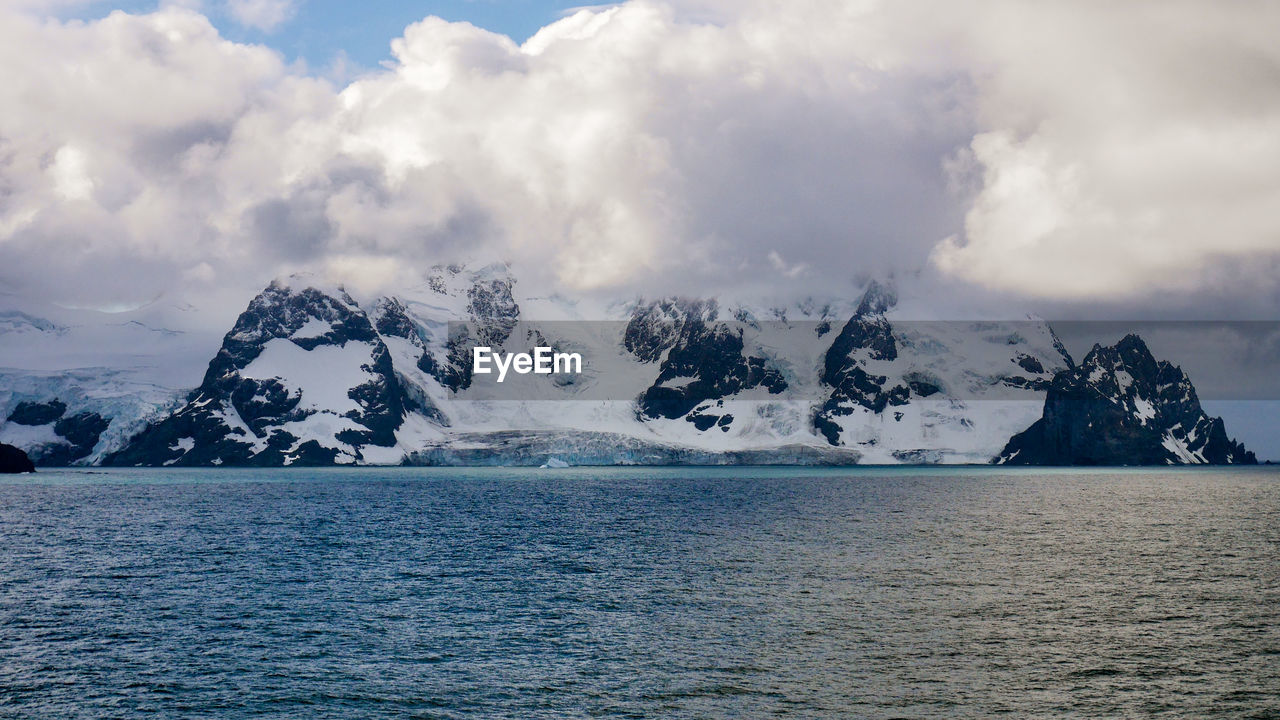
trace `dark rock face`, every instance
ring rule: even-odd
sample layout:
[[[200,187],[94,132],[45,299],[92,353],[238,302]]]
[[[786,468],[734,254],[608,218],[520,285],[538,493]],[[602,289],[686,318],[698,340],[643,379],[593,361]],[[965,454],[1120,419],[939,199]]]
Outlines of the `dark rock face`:
[[[416,324],[410,317],[404,304],[398,298],[380,298],[375,303],[373,313],[375,327],[378,333],[385,337],[398,337],[403,338],[420,347],[424,345]]]
[[[26,454],[39,466],[51,467],[68,466],[91,455],[98,443],[102,433],[110,426],[110,420],[94,412],[82,412],[66,417],[67,405],[58,398],[43,402],[20,402],[10,415],[8,421],[15,424],[35,427],[51,425],[54,434],[60,438],[61,442],[51,442],[28,448]]]
[[[470,388],[472,380],[472,352],[475,347],[485,346],[497,349],[503,346],[520,320],[520,308],[513,295],[514,280],[508,276],[476,280],[466,289],[468,322],[451,327],[444,358],[435,357],[429,352],[424,352],[417,364],[419,369],[433,377],[444,386],[455,391]],[[443,276],[435,276],[430,284],[437,293],[448,294],[448,288]],[[461,270],[457,268],[449,268],[448,272],[455,277]]]
[[[86,449],[85,456],[96,445],[101,435],[110,424],[108,420],[93,412],[82,412],[70,417],[64,417],[54,424],[55,434],[66,438],[71,445]]]
[[[1022,433],[1014,436],[993,463],[1032,465],[1154,465],[1177,464],[1257,464],[1255,455],[1227,436],[1221,419],[1205,415],[1190,380],[1176,365],[1154,359],[1142,339],[1131,334],[1112,347],[1095,346],[1080,365],[1059,372],[1049,388],[1042,418]]]
[[[54,425],[54,430],[57,435],[66,439],[66,444],[46,445],[40,449],[37,461],[40,466],[65,466],[70,465],[89,456],[97,445],[102,433],[110,426],[110,421],[93,412],[82,412],[73,416],[61,418]]]
[[[833,445],[840,445],[840,428],[833,418],[853,413],[856,405],[880,414],[888,407],[908,404],[912,389],[909,384],[890,384],[888,377],[876,374],[867,369],[868,361],[892,361],[898,358],[898,349],[890,324],[883,314],[897,301],[893,291],[873,281],[864,294],[854,314],[833,341],[825,356],[821,381],[832,388],[831,394],[814,415],[814,427]],[[918,395],[927,396],[939,392],[937,387],[925,381],[917,381]]]
[[[42,403],[37,403],[28,401],[19,403],[7,418],[9,422],[27,426],[38,426],[51,423],[61,418],[67,409],[66,404],[57,399]]]
[[[422,353],[417,362],[418,367],[429,374],[436,375],[430,354],[425,351],[426,344],[422,332],[417,324],[411,317],[405,305],[399,299],[383,297],[375,302],[372,316],[375,328],[383,338],[399,337],[406,340]],[[406,410],[416,410],[441,426],[448,426],[448,420],[422,391],[412,382],[398,376],[401,388],[405,391],[403,403]]]
[[[6,444],[0,443],[0,473],[11,474],[29,473],[35,471],[35,466],[22,449]]]
[[[1043,365],[1037,358],[1024,354],[1020,354],[1015,361],[1017,365],[1028,372],[1033,373],[1040,374],[1045,372]]]
[[[352,342],[370,347],[369,361],[359,367],[372,378],[345,393],[358,407],[341,414],[355,425],[338,431],[333,437],[353,448],[355,461],[362,457],[360,448],[370,446],[393,447],[405,410],[405,394],[394,371],[390,354],[367,315],[341,290],[326,292],[310,287],[298,290],[275,282],[255,298],[225,337],[200,386],[192,392],[185,407],[140,433],[121,450],[105,459],[105,465],[327,465],[339,461],[339,450],[299,436],[286,425],[303,422],[325,409],[302,404],[302,392],[290,389],[282,379],[245,377],[242,373],[272,340],[286,340],[309,353],[323,347],[341,348]],[[305,327],[318,322],[324,332],[299,334]],[[349,368],[334,367],[331,372],[342,372]]]
[[[493,347],[500,347],[507,339],[519,320],[520,309],[514,298],[512,290],[514,282],[509,278],[496,278],[477,282],[468,289],[468,314],[477,331],[477,339],[479,343]]]
[[[733,415],[708,412],[713,401],[721,405],[724,398],[752,388],[762,387],[772,394],[782,393],[787,387],[785,379],[764,357],[744,355],[743,329],[714,321],[719,310],[713,301],[667,299],[636,309],[624,333],[624,343],[627,349],[646,362],[662,359],[657,379],[639,398],[640,415],[651,418],[686,418],[700,432],[716,427],[727,433],[733,421]]]
[[[656,362],[680,340],[688,323],[700,323],[704,326],[715,321],[719,312],[718,304],[713,300],[678,298],[669,298],[638,306],[633,312],[624,331],[624,347],[643,362]],[[754,323],[742,310],[734,315],[739,322]]]
[[[471,386],[473,369],[472,362],[472,353],[475,347],[484,345],[476,341],[464,327],[458,334],[451,335],[446,342],[446,353],[443,361],[438,360],[428,352],[424,352],[417,364],[419,369],[433,377],[444,386],[454,391],[464,390]]]

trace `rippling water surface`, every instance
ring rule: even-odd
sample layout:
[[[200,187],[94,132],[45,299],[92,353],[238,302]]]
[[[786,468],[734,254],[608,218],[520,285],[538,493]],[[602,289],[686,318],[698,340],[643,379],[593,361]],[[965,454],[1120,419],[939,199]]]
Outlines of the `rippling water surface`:
[[[424,718],[699,717],[1280,717],[1280,474],[1264,469],[1240,471],[763,470],[717,469],[514,471],[367,469],[352,471],[152,471],[43,474],[0,484],[0,717],[420,717]]]

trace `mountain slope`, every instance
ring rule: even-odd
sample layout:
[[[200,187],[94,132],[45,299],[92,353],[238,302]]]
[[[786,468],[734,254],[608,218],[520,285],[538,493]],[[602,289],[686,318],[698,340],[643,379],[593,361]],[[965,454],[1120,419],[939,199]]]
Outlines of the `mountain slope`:
[[[295,287],[279,280],[255,297],[224,339],[200,386],[191,393],[186,404],[105,460],[107,464],[184,465],[250,464],[257,465],[380,463],[397,462],[403,453],[394,449],[405,411],[405,396],[393,367],[390,352],[367,315],[342,288]]]
[[[1041,419],[1013,437],[993,462],[1004,464],[1063,465],[1255,464],[1255,456],[1227,436],[1222,420],[1205,415],[1190,379],[1176,365],[1156,360],[1140,337],[1130,334],[1112,347],[1095,346],[1079,366],[1059,373],[1049,387]]]
[[[892,313],[898,297],[891,288],[872,281],[854,311],[821,358],[820,379],[828,393],[818,401],[813,418],[814,429],[831,445],[858,447],[870,462],[986,462],[985,448],[1002,446],[1010,435],[1036,418],[1052,374],[1073,362],[1047,324],[1036,320],[1005,322],[926,321],[900,320]]]
[[[33,461],[43,466],[66,466],[91,456],[111,421],[90,410],[68,415],[66,404],[56,398],[46,402],[21,401],[8,416],[6,427],[0,431],[0,438],[17,441]]]

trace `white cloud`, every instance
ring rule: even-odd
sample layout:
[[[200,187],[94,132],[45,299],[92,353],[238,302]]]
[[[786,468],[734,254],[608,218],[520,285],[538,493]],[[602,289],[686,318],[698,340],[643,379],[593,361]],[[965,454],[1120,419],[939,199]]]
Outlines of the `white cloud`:
[[[1217,283],[1225,266],[1259,259],[1266,272],[1251,279],[1251,289],[1275,287],[1269,267],[1280,252],[1280,80],[1280,48],[1271,29],[1280,26],[1280,6],[1270,3],[1213,4],[1178,2],[1159,5],[1086,3],[1032,4],[990,3],[980,20],[967,25],[959,54],[978,80],[982,131],[970,143],[968,157],[981,181],[960,237],[941,243],[933,257],[940,268],[978,284],[1027,294],[1074,298],[1129,298],[1158,290],[1195,291]],[[962,28],[959,18],[947,17],[940,22]]]
[[[804,274],[809,269],[805,264],[788,265],[779,253],[775,250],[771,250],[767,256],[769,263],[782,275],[787,278],[792,279],[796,278]]]
[[[94,183],[87,173],[84,154],[74,147],[67,145],[59,149],[54,156],[50,169],[56,193],[65,200],[88,199],[94,188]]]
[[[59,24],[14,16],[5,26],[4,61],[19,81],[0,90],[7,113],[0,126],[14,153],[0,171],[14,192],[0,213],[9,270],[3,279],[24,292],[155,295],[156,285],[181,277],[251,283],[294,266],[421,266],[462,256],[511,259],[531,281],[585,289],[604,287],[683,292],[777,276],[767,254],[785,240],[790,266],[834,268],[826,278],[843,286],[856,271],[919,259],[949,225],[938,159],[967,136],[963,116],[930,118],[949,79],[938,74],[886,74],[848,48],[838,23],[807,39],[777,26],[773,12],[753,11],[729,27],[688,21],[667,4],[636,2],[619,7],[582,11],[545,29],[524,46],[471,26],[430,18],[409,27],[393,46],[397,64],[337,90],[323,81],[294,76],[273,51],[226,42],[200,14],[174,6],[141,18],[117,13],[99,22]],[[75,184],[53,182],[50,161],[63,146],[76,148]],[[116,272],[56,285],[35,278],[68,277],[107,264]],[[747,272],[725,277],[746,258]]]
[[[576,288],[692,293],[794,279],[806,291],[849,288],[849,278],[929,266],[978,286],[1038,297],[1119,296],[1175,290],[1275,288],[1263,270],[1280,250],[1279,165],[1277,56],[1266,33],[1271,6],[1171,4],[1159,10],[1088,3],[985,3],[982,8],[922,2],[637,0],[568,15],[519,47],[507,37],[433,18],[411,25],[393,45],[395,64],[339,88],[286,66],[274,51],[225,41],[201,14],[173,4],[145,17],[120,13],[89,23],[58,23],[0,9],[0,281],[15,292],[84,303],[124,303],[181,284],[191,289],[259,285],[279,272],[310,266],[357,276],[362,284],[459,257],[511,259],[528,282]],[[279,23],[262,2],[232,2],[259,28]]]
[[[293,17],[297,10],[298,0],[227,0],[227,9],[232,18],[241,25],[269,32]]]

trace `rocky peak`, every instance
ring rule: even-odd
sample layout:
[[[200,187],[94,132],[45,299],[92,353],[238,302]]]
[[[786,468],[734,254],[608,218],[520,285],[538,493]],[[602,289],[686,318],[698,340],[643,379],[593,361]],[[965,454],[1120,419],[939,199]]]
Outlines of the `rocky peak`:
[[[424,345],[417,323],[411,318],[407,309],[402,301],[394,297],[382,297],[375,301],[372,314],[375,328],[379,334],[385,337],[397,337],[402,338],[419,347]]]
[[[514,294],[515,280],[506,264],[496,263],[473,270],[458,264],[434,267],[427,283],[433,295],[431,305],[451,315],[449,334],[444,347],[435,350],[426,348],[417,361],[418,368],[454,392],[469,388],[472,381],[471,353],[474,347],[483,346],[502,349],[521,319],[521,309]]]
[[[1143,340],[1135,334],[1128,334],[1112,347],[1096,345],[1078,366],[1070,374],[1056,377],[1053,385],[1058,388],[1081,387],[1134,415],[1142,425],[1148,423],[1172,425],[1182,422],[1196,422],[1201,413],[1199,401],[1191,381],[1180,368],[1168,362],[1156,360]]]
[[[286,339],[307,351],[322,345],[342,345],[349,341],[377,342],[377,334],[367,316],[341,286],[322,289],[308,285],[300,285],[306,278],[294,276],[287,280],[276,280],[251,300],[245,311],[241,313],[232,329],[224,338],[222,346],[207,370],[202,388],[216,384],[246,366],[256,358],[266,343],[274,339]]]
[[[1205,415],[1190,379],[1178,366],[1156,359],[1139,336],[1129,334],[1113,346],[1095,345],[1079,365],[1059,372],[1049,387],[1042,418],[1024,432],[1014,436],[996,459],[996,463],[1061,465],[1255,463],[1255,455],[1227,437],[1222,420]]]
[[[1161,366],[1169,363],[1158,363],[1143,340],[1135,334],[1128,334],[1113,346],[1094,345],[1081,364],[1081,368],[1087,368],[1089,372],[1100,371],[1105,373],[1126,372],[1136,377],[1154,378]]]
[[[719,306],[716,300],[675,297],[671,297],[649,302],[640,301],[633,310],[624,332],[624,347],[643,362],[655,362],[674,346],[690,327],[701,327],[716,321],[719,315]]]
[[[888,406],[906,404],[910,395],[909,385],[890,382],[889,378],[870,369],[872,362],[897,360],[898,348],[890,323],[883,315],[896,301],[896,295],[886,287],[872,280],[851,318],[846,323],[825,354],[821,378],[822,383],[832,388],[831,394],[815,416],[815,427],[834,445],[839,444],[839,426],[831,420],[835,417],[851,414],[854,404],[879,414]]]
[[[512,290],[515,281],[508,277],[479,279],[467,290],[468,314],[471,321],[475,326],[478,341],[488,346],[501,346],[507,339],[518,322],[520,315],[520,308],[514,298]]]
[[[896,289],[891,285],[883,284],[876,280],[871,280],[864,292],[855,311],[855,316],[863,316],[883,314],[897,305],[898,297]]]
[[[296,278],[274,282],[256,296],[242,313],[209,366],[202,384],[190,394],[187,405],[148,429],[106,462],[116,464],[327,464],[360,461],[369,447],[393,447],[405,410],[405,396],[392,365],[390,353],[368,316],[341,287],[308,286]],[[398,306],[389,304],[383,310],[393,311]]]
[[[771,394],[782,393],[788,386],[781,373],[764,357],[745,353],[744,328],[752,324],[738,321],[736,325],[719,321],[719,305],[715,300],[669,298],[636,306],[624,334],[624,347],[644,363],[660,361],[658,378],[639,398],[641,416],[652,418],[686,418],[700,432],[715,426],[728,433],[735,417],[711,409],[723,406],[724,400],[745,391],[761,387]]]

